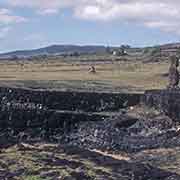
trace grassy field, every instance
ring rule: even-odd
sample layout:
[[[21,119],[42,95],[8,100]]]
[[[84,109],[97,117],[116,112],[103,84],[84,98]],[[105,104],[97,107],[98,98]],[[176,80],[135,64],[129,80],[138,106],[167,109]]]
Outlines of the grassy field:
[[[141,61],[132,62],[118,61],[110,61],[102,62],[94,60],[90,61],[62,61],[58,60],[38,61],[0,61],[0,85],[9,86],[35,88],[54,89],[101,91],[125,91],[142,92],[148,89],[155,89],[166,88],[168,79],[166,75],[168,72],[169,63],[167,62],[144,63]],[[124,162],[143,164],[145,165],[150,164],[156,168],[160,168],[166,171],[174,172],[180,175],[180,148],[164,148],[150,149],[135,153],[131,153],[119,152],[119,154],[111,154],[99,151],[92,152],[75,149],[66,150],[66,148],[60,147],[58,145],[46,144],[36,144],[27,148],[26,150],[16,145],[0,151],[0,175],[12,173],[16,173],[17,180],[42,180],[43,175],[47,177],[55,176],[59,176],[59,179],[76,177],[81,179],[85,179],[98,177],[100,179],[106,179],[110,177],[113,179],[119,179],[122,170],[122,174],[127,171],[126,164],[122,166],[118,164]],[[95,65],[97,73],[93,74],[88,72],[90,65]],[[128,176],[121,178],[124,179],[128,179]]]
[[[167,62],[145,63],[139,61],[135,62],[115,61],[110,61],[102,62],[94,60],[90,61],[69,61],[65,62],[58,60],[34,61],[0,61],[0,84],[2,85],[25,86],[35,88],[49,88],[60,89],[65,88],[85,90],[107,90],[111,91],[116,90],[118,91],[122,89],[137,91],[142,91],[148,89],[165,88],[167,84],[167,77],[162,76],[167,73],[169,64]],[[89,73],[88,70],[91,65],[95,65],[97,73],[95,74]]]

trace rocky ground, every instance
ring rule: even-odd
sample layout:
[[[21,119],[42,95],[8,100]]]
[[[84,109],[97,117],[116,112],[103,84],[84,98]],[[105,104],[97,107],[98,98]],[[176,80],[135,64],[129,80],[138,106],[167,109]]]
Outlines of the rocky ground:
[[[145,107],[135,107],[132,109],[126,111],[116,117],[107,119],[103,121],[95,122],[84,122],[79,125],[77,129],[67,135],[63,139],[66,143],[83,148],[94,149],[99,149],[105,151],[114,151],[137,152],[142,150],[158,148],[164,147],[165,148],[177,147],[180,146],[180,136],[179,125],[166,116],[154,109],[149,109]]]
[[[0,157],[0,179],[23,180],[54,180],[58,179],[63,180],[125,180],[160,180],[176,180],[180,179],[180,176],[167,171],[158,169],[146,164],[136,163],[120,159],[116,159],[109,156],[102,155],[99,153],[80,149],[76,147],[63,147],[53,144],[37,143],[33,145],[25,144],[21,144],[14,146],[10,148],[1,150]]]
[[[11,129],[1,131],[0,138],[0,144],[1,148],[0,155],[0,179],[4,180],[6,179],[33,180],[50,179],[54,180],[59,179],[66,180],[90,180],[122,180],[180,180],[180,137],[179,124],[174,122],[168,117],[154,109],[140,106],[122,110],[118,116],[106,119],[107,120],[96,122],[85,122],[81,123],[72,131],[63,135],[58,133],[58,130],[47,138],[43,140],[39,131],[36,133],[31,130],[17,134]]]

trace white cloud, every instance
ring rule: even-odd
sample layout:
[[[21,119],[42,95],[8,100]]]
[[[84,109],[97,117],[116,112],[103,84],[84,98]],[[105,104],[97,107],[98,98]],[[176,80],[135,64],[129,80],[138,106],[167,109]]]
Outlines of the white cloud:
[[[17,23],[19,23],[27,21],[27,19],[23,17],[15,15],[13,15],[13,13],[8,9],[4,8],[0,8],[0,38],[1,40],[6,38],[10,32],[10,31],[12,28],[12,26],[10,25]]]
[[[0,9],[0,24],[5,24],[18,23],[27,21],[27,19],[23,17],[14,15],[12,13],[9,9]]]
[[[57,14],[61,9],[66,8],[71,9],[75,16],[82,19],[88,20],[105,21],[109,21],[116,20],[122,22],[141,24],[149,28],[158,28],[165,31],[171,32],[180,33],[180,1],[178,0],[119,0],[7,0],[8,3],[13,6],[34,8],[37,12],[44,15],[49,14]]]
[[[11,29],[10,27],[2,27],[4,28],[0,28],[0,39],[4,39],[8,34]]]
[[[85,0],[27,0],[29,1],[21,0],[7,0],[7,1],[10,5],[22,7],[27,7],[41,9],[57,9],[61,8],[68,7],[76,5],[76,1],[78,3],[77,5],[83,1]]]

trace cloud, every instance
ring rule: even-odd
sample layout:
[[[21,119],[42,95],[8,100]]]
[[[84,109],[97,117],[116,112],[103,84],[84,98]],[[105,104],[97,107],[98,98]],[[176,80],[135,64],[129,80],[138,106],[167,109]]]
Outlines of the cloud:
[[[77,5],[82,3],[82,1],[87,1],[85,0],[6,0],[6,3],[12,6],[17,7],[26,7],[30,8],[35,9],[37,14],[44,15],[51,15],[58,14],[60,10],[61,9],[66,8],[70,8],[74,9],[76,6]]]
[[[11,27],[2,27],[4,28],[0,28],[0,39],[4,39],[8,34],[11,29]]]
[[[6,8],[0,8],[0,40],[5,39],[8,35],[11,29],[12,29],[12,25],[16,23],[26,22],[27,20],[26,18],[19,16],[15,15],[11,12],[12,11]]]
[[[12,13],[9,9],[7,9],[3,8],[5,9],[0,9],[0,24],[5,24],[18,23],[27,21],[27,19],[23,17],[14,15]]]
[[[68,7],[75,6],[77,3],[77,5],[83,1],[85,0],[49,0],[51,1],[47,0],[27,0],[29,1],[21,0],[7,0],[7,3],[13,6],[23,7],[27,7],[41,9],[56,9]]]
[[[164,31],[176,33],[180,34],[180,1],[178,0],[135,0],[75,0],[27,0],[29,1],[21,0],[6,0],[10,5],[20,7],[27,7],[35,9],[38,13],[43,15],[56,14],[63,8],[69,8],[73,13],[75,17],[86,20],[101,21],[110,21],[114,20],[119,21],[123,23],[134,23],[142,25],[149,28],[157,28]]]

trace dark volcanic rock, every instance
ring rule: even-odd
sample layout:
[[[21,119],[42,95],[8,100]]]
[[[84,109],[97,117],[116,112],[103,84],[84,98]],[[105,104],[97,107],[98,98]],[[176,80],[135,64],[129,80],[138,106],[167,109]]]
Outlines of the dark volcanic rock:
[[[173,120],[178,121],[180,120],[180,89],[169,89],[165,90],[150,90],[145,92],[144,97],[142,101],[144,104],[150,107],[154,107],[160,110],[165,113],[165,114],[173,119]]]
[[[178,139],[180,136],[179,132],[171,119],[165,116],[160,115],[152,118],[146,117],[138,119],[134,119],[134,117],[130,117],[125,115],[114,119],[110,119],[103,121],[94,123],[92,122],[86,122],[82,123],[76,131],[69,133],[69,135],[64,138],[66,143],[77,146],[89,149],[97,149],[115,151],[123,150],[124,151],[131,152],[138,151],[146,149],[151,149],[161,147],[167,147],[176,146],[180,145]]]
[[[56,129],[60,129],[63,131],[68,131],[77,126],[75,125],[82,121],[94,121],[103,120],[109,115],[99,114],[99,112],[106,111],[118,111],[122,108],[135,105],[139,103],[141,98],[141,94],[132,94],[110,93],[104,93],[76,92],[50,91],[31,90],[8,88],[0,87],[0,129],[5,129],[10,128],[17,131],[22,131],[26,130],[30,128],[41,128],[42,131],[46,131],[48,133],[53,131]]]
[[[19,89],[7,88],[0,87],[0,98],[3,104],[7,107],[14,107],[15,109],[19,108],[24,109],[52,109],[57,110],[80,111],[91,112],[112,111],[116,111],[122,108],[139,104],[142,94],[131,94],[113,93],[109,93],[87,92],[78,92],[56,91],[44,91]]]

